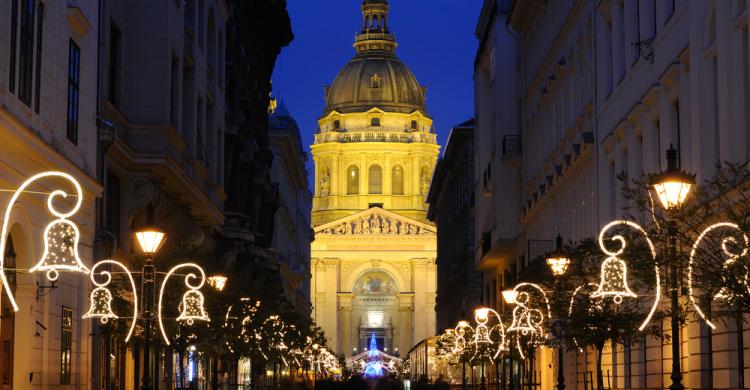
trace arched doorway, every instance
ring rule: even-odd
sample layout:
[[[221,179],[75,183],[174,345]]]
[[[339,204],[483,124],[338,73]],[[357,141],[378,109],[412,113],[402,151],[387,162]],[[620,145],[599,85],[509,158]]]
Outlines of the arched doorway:
[[[369,346],[370,337],[374,337],[379,350],[389,353],[394,351],[395,332],[398,327],[399,313],[398,286],[394,278],[384,271],[379,269],[365,271],[355,282],[352,290],[353,296],[352,304],[353,318],[359,320],[356,331],[356,346],[358,351],[365,351]]]
[[[14,353],[15,315],[12,306],[7,294],[0,293],[0,390],[8,390],[13,389]],[[17,284],[16,273],[16,254],[13,242],[12,236],[8,234],[5,251],[3,268],[11,290],[15,294]]]

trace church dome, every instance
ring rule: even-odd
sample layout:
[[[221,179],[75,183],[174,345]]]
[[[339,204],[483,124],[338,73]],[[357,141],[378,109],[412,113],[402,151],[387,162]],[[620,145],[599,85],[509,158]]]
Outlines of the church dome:
[[[409,68],[394,55],[383,52],[368,52],[358,54],[345,65],[327,91],[326,102],[326,114],[334,110],[341,113],[350,112],[363,112],[376,107],[388,112],[410,113],[416,110],[426,113],[424,89],[419,84]]]
[[[420,85],[408,67],[395,55],[396,41],[388,26],[388,2],[384,0],[364,0],[362,4],[363,24],[360,33],[356,36],[354,46],[357,53],[338,74],[332,84],[326,88],[326,102],[325,115],[334,110],[341,113],[364,112],[376,107],[387,112],[410,113],[416,111],[426,114],[425,99],[425,88]]]

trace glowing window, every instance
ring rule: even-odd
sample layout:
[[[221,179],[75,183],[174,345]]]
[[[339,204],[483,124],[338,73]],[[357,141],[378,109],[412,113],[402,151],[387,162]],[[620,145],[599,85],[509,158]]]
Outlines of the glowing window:
[[[352,165],[347,168],[347,195],[354,195],[359,194],[359,170],[357,166]]]
[[[369,194],[382,194],[382,168],[378,165],[372,165],[369,169]]]

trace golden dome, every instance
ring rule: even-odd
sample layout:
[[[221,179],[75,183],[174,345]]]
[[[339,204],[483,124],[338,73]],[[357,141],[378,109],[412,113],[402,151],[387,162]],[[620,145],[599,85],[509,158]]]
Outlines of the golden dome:
[[[363,21],[361,32],[356,36],[354,46],[357,53],[338,74],[331,86],[326,87],[326,101],[325,116],[334,110],[341,113],[364,112],[376,107],[387,112],[410,113],[416,111],[426,114],[425,101],[425,88],[421,86],[407,66],[395,55],[396,41],[388,26],[388,3],[384,0],[364,0],[362,5]]]

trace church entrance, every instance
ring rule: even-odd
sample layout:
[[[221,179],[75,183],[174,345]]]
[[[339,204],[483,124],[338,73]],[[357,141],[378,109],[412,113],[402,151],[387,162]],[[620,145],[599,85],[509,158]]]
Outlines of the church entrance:
[[[362,275],[355,284],[352,292],[354,295],[352,304],[354,319],[360,319],[356,330],[357,339],[356,346],[358,351],[368,350],[371,338],[375,339],[378,350],[388,353],[394,353],[394,331],[397,327],[398,317],[398,303],[396,281],[383,270],[373,269]]]

